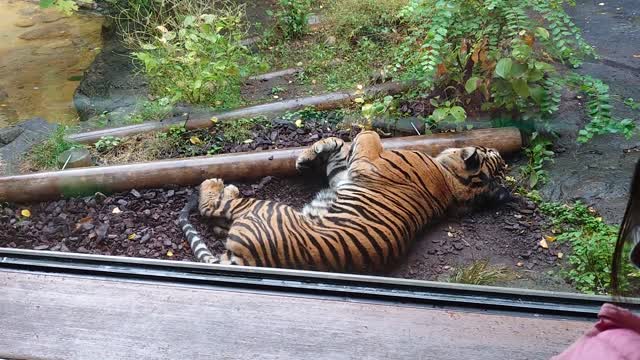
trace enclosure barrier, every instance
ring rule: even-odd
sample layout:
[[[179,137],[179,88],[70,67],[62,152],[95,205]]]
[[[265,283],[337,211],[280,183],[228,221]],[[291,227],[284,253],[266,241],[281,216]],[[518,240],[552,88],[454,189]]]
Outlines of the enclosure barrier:
[[[389,82],[369,87],[363,90],[356,90],[349,92],[337,92],[258,105],[220,113],[210,113],[191,115],[187,120],[182,116],[160,121],[147,122],[140,124],[68,135],[67,140],[84,144],[93,144],[105,136],[122,137],[151,132],[166,130],[172,126],[182,124],[189,129],[206,128],[212,126],[212,118],[222,121],[226,121],[245,118],[251,118],[256,116],[276,114],[303,109],[307,107],[313,107],[318,110],[326,110],[335,109],[349,104],[358,97],[367,96],[392,95],[404,92],[412,87],[412,83],[405,83]]]
[[[161,188],[171,184],[184,186],[195,185],[209,178],[221,178],[228,181],[247,180],[270,176],[286,177],[296,175],[295,162],[303,147],[279,150],[228,154],[113,166],[80,168],[62,171],[38,173],[5,177],[0,178],[0,201],[15,202],[29,202],[51,200],[66,197],[91,195],[97,192],[107,193],[134,189]],[[434,155],[447,148],[479,145],[496,149],[504,155],[519,151],[522,145],[522,138],[519,130],[515,128],[476,129],[475,131],[383,139],[383,146],[387,149],[409,149],[422,151]]]

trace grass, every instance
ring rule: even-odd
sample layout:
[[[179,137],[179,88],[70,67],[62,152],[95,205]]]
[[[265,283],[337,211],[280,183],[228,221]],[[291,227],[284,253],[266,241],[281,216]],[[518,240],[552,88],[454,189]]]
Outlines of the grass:
[[[82,145],[68,141],[65,138],[68,130],[69,129],[63,126],[59,126],[52,135],[41,143],[34,145],[26,156],[23,162],[22,168],[44,170],[49,170],[58,169],[59,167],[57,159],[59,155],[68,150],[76,147],[80,147]]]
[[[327,91],[353,89],[360,85],[368,83],[373,74],[393,62],[393,54],[399,39],[393,29],[394,23],[388,20],[391,14],[408,1],[393,0],[381,1],[366,0],[361,5],[358,0],[340,0],[326,3],[323,16],[323,27],[299,41],[294,42],[271,38],[262,45],[262,51],[266,60],[274,68],[283,68],[302,66],[305,70],[300,79],[306,84],[315,86]],[[356,23],[363,24],[349,32],[338,30],[349,28]]]
[[[490,285],[513,278],[513,274],[505,267],[492,265],[486,260],[479,260],[457,270],[449,280],[450,282],[475,285]]]

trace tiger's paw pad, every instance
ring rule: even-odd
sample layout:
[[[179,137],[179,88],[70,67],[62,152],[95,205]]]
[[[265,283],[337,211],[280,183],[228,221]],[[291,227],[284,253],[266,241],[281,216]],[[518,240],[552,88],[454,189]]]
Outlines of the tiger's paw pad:
[[[224,187],[224,183],[222,179],[212,178],[214,179],[209,179],[202,182],[200,186],[200,190],[201,192],[210,193],[219,193],[223,191]]]

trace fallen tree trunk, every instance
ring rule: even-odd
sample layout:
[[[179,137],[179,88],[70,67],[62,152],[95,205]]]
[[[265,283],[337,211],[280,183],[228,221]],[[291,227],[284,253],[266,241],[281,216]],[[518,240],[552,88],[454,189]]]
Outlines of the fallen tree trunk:
[[[294,99],[248,107],[221,113],[208,113],[191,116],[186,122],[182,116],[158,122],[149,122],[117,128],[105,129],[70,135],[66,138],[70,141],[86,144],[93,144],[105,136],[121,137],[150,132],[165,130],[174,125],[183,124],[189,129],[204,128],[211,126],[211,118],[215,117],[220,121],[225,121],[244,118],[249,118],[261,115],[270,115],[299,110],[308,107],[313,107],[319,110],[326,110],[333,109],[350,104],[355,98],[362,96],[361,92],[354,91],[350,92],[337,92],[314,96]],[[370,87],[364,90],[365,94],[369,96],[398,94],[407,90],[411,87],[412,83],[400,83],[390,82]]]
[[[47,172],[5,177],[0,178],[0,201],[13,202],[31,202],[58,199],[64,197],[92,195],[97,192],[108,193],[133,189],[160,188],[169,185],[178,185],[185,186],[196,185],[206,179],[215,177],[230,181],[247,180],[270,176],[286,177],[296,175],[295,160],[303,148],[288,149],[246,153],[240,153],[172,160],[104,167],[92,167],[53,172]],[[446,148],[479,145],[494,148],[504,154],[514,153],[520,150],[522,143],[521,134],[517,128],[500,128],[476,130],[458,133],[452,133],[383,139],[385,149],[413,149],[436,155]]]

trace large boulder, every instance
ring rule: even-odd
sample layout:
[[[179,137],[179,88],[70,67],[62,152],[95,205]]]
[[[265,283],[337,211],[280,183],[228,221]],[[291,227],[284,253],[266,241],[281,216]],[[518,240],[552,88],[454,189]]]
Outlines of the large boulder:
[[[0,141],[0,175],[9,175],[19,173],[19,166],[24,156],[32,146],[50,137],[58,125],[52,124],[41,118],[34,118],[25,121],[13,127],[0,129],[0,138],[11,139],[8,143],[4,144]]]
[[[148,84],[145,78],[137,72],[128,49],[124,45],[121,40],[116,34],[112,23],[106,20],[102,30],[103,42],[103,50],[96,57],[94,61],[86,71],[74,95],[74,103],[81,121],[85,121],[94,116],[104,114],[108,117],[110,113],[132,112],[135,108],[136,104],[147,97],[149,93]]]

